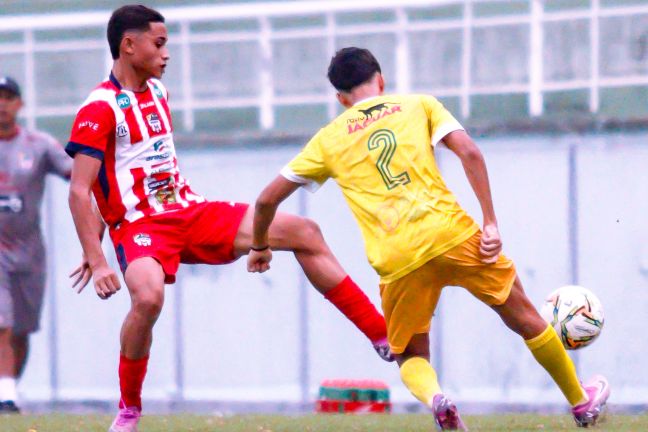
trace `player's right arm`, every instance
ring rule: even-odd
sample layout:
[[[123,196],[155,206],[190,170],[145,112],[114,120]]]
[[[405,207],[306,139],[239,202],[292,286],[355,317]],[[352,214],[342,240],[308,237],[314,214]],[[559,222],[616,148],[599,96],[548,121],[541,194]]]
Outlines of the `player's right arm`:
[[[71,278],[75,278],[72,284],[72,288],[76,288],[78,294],[82,291],[90,280],[92,276],[92,273],[86,256],[83,252],[82,260],[79,266],[73,270],[69,276]],[[105,233],[105,224],[97,206],[94,201],[93,209],[95,216],[96,229],[100,234],[100,242],[103,238],[103,234]]]
[[[252,247],[248,256],[248,271],[262,273],[266,271],[270,268],[269,264],[272,259],[272,253],[270,247],[268,231],[273,220],[274,220],[278,206],[302,185],[289,180],[280,175],[275,178],[261,193],[256,201],[253,219],[253,234]]]
[[[300,153],[286,166],[281,170],[281,174],[265,187],[256,201],[253,219],[253,231],[252,248],[248,256],[248,271],[261,273],[267,271],[272,257],[269,241],[269,229],[279,205],[302,185],[312,192],[318,189],[320,184],[324,183],[330,175],[326,167],[322,150],[323,132],[321,131],[314,136]]]
[[[115,293],[120,289],[120,283],[114,270],[109,267],[101,246],[101,238],[104,230],[103,223],[99,224],[91,195],[92,186],[96,179],[101,165],[101,161],[93,157],[80,153],[75,156],[72,169],[72,174],[70,183],[69,204],[79,239],[83,249],[84,255],[93,278],[95,290],[100,298],[106,299]]]
[[[74,158],[70,183],[69,204],[79,239],[83,249],[84,259],[80,270],[87,268],[92,276],[95,289],[100,298],[105,299],[109,297],[120,289],[120,283],[114,270],[109,267],[101,246],[101,239],[104,229],[103,220],[98,217],[91,194],[93,185],[96,181],[104,159],[104,154],[110,139],[114,139],[115,129],[115,120],[111,107],[104,101],[95,101],[87,104],[80,109],[73,125],[70,140],[66,148],[67,153]],[[82,282],[87,281],[86,274],[82,273]],[[80,291],[85,283],[81,283]]]

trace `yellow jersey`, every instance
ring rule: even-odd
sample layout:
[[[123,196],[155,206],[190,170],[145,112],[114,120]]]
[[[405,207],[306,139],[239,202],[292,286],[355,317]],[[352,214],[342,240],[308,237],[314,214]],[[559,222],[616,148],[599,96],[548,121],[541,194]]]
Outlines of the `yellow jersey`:
[[[303,149],[280,173],[289,180],[306,185],[313,192],[330,177],[336,181],[343,193],[362,232],[368,259],[381,278],[381,283],[390,283],[416,269],[471,237],[479,228],[472,218],[463,210],[443,180],[436,164],[433,147],[450,132],[463,129],[457,120],[434,97],[422,95],[384,95],[362,101],[348,109],[316,134]]]

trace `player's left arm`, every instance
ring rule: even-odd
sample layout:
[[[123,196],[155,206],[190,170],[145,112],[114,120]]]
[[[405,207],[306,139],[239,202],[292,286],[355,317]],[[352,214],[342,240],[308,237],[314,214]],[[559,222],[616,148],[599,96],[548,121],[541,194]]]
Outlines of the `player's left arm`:
[[[502,245],[493,204],[487,169],[483,155],[478,147],[466,132],[462,130],[456,130],[446,135],[443,140],[447,147],[455,153],[461,161],[468,180],[480,204],[483,216],[483,231],[480,252],[483,257],[482,261],[486,263],[496,262],[502,249]]]
[[[57,175],[67,180],[71,179],[72,164],[73,160],[67,155],[62,145],[57,140],[52,137],[49,137],[47,148],[48,171]]]
[[[269,264],[272,258],[272,253],[270,248],[268,231],[280,204],[291,195],[294,191],[298,189],[301,185],[287,179],[280,174],[264,189],[256,200],[253,221],[253,229],[252,248],[249,253],[247,266],[249,271],[262,273],[269,269]]]

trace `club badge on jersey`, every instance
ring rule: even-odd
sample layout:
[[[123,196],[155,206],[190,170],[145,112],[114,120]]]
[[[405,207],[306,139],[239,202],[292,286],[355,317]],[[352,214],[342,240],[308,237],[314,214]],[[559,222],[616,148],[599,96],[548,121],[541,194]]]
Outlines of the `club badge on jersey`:
[[[123,123],[118,124],[116,130],[117,136],[121,138],[125,137],[129,135],[129,131],[126,122],[121,122]]]
[[[21,169],[27,171],[32,169],[34,163],[34,159],[32,154],[22,152],[18,152],[18,164],[20,168]]]
[[[147,122],[151,129],[154,133],[158,133],[161,132],[162,128],[162,124],[159,117],[156,113],[151,113],[146,116]]]
[[[151,246],[152,242],[150,235],[144,233],[140,233],[133,236],[133,240],[137,245],[145,247]]]

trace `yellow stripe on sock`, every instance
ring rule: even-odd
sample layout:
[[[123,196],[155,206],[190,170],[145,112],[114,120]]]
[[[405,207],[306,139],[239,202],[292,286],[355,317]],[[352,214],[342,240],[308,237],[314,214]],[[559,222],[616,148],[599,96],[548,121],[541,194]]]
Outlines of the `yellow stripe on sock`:
[[[577,377],[575,367],[571,359],[568,355],[557,334],[552,326],[548,326],[541,334],[525,342],[535,358],[547,371],[556,383],[570,404],[574,406],[580,403],[587,401],[587,396],[582,387]]]
[[[405,385],[415,397],[429,407],[432,406],[433,397],[437,394],[441,393],[441,389],[438,383],[437,375],[435,371],[427,360],[421,357],[412,357],[404,362],[401,366],[400,371],[401,379]]]

